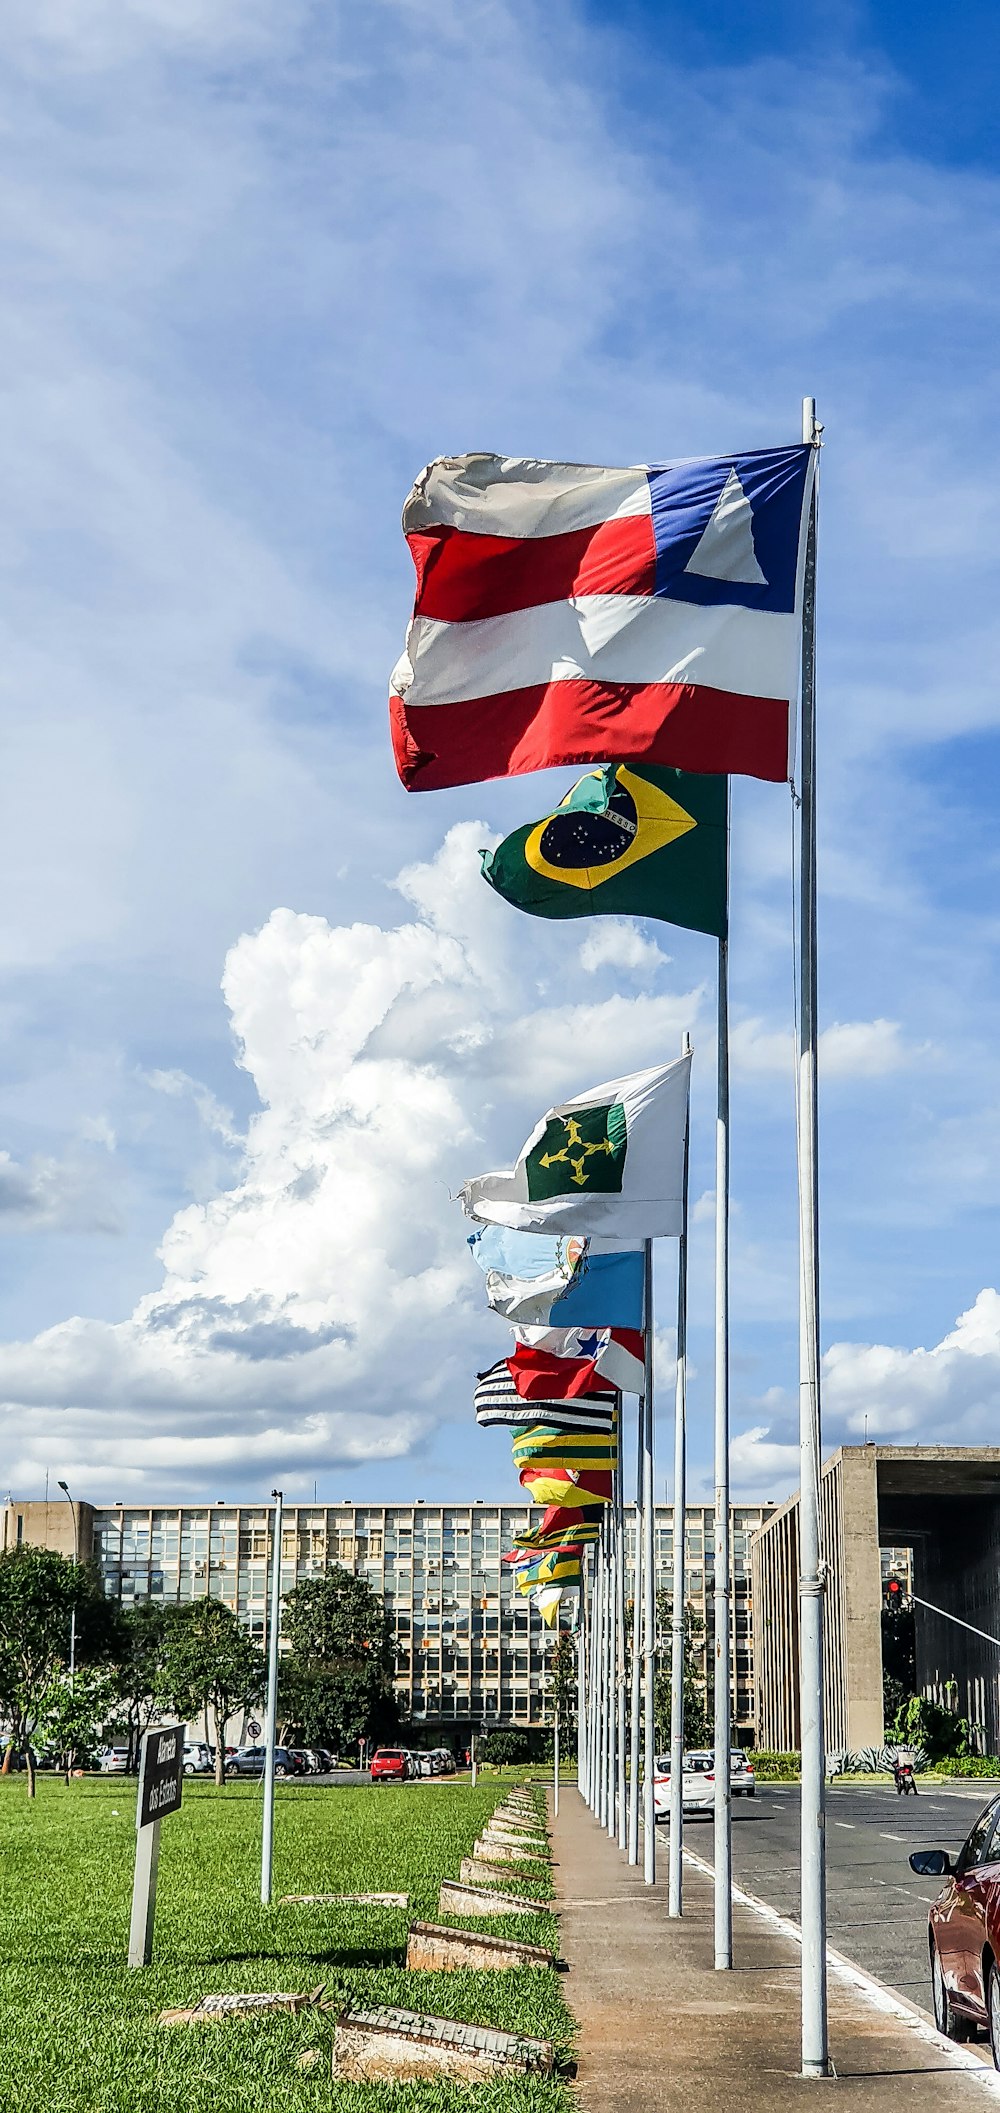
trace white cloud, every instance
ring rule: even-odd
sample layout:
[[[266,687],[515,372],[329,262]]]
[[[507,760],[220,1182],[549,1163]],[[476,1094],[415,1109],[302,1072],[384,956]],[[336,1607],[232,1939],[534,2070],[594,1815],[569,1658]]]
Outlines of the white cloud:
[[[821,1080],[875,1078],[894,1072],[928,1054],[928,1044],[918,1049],[906,1046],[899,1022],[878,1018],[869,1021],[835,1022],[820,1032],[818,1058]],[[731,1032],[731,1062],[734,1073],[795,1077],[796,1045],[792,1026],[785,1030],[767,1028],[761,1020],[752,1018],[738,1022]]]
[[[653,940],[644,935],[633,919],[604,917],[590,928],[579,949],[580,965],[590,974],[606,967],[636,974],[653,974],[671,959]]]
[[[405,872],[398,885],[422,914],[389,930],[279,910],[229,952],[223,985],[240,1057],[262,1104],[250,1120],[237,1184],[176,1214],[162,1242],[163,1282],[119,1324],[74,1317],[24,1343],[0,1346],[0,1395],[7,1410],[13,1479],[29,1480],[54,1446],[84,1487],[114,1470],[140,1484],[172,1463],[181,1477],[265,1459],[290,1468],[399,1457],[451,1412],[464,1414],[484,1324],[477,1277],[467,1258],[464,1220],[450,1197],[465,1174],[510,1156],[522,1140],[508,1118],[511,1076],[534,1114],[595,1071],[634,1068],[677,1040],[696,998],[612,999],[593,1009],[541,1006],[508,1019],[508,980],[487,935],[492,900],[478,878],[476,823],[451,830],[436,860]],[[207,1120],[234,1146],[240,1143],[224,1111],[185,1074],[171,1070],[150,1076],[161,1093],[202,1095]]]
[[[100,1161],[92,1153],[76,1152],[62,1159],[37,1154],[27,1163],[17,1163],[6,1150],[0,1150],[0,1235],[46,1230],[116,1233],[121,1230],[120,1214]],[[114,1144],[103,1137],[99,1141],[109,1150]]]

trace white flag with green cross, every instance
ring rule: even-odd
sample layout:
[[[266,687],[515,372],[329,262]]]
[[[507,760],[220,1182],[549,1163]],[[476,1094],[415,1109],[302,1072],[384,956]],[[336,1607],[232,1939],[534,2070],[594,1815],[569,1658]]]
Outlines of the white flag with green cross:
[[[527,1140],[512,1171],[488,1173],[464,1183],[459,1195],[469,1217],[526,1232],[598,1234],[629,1242],[659,1236],[677,1236],[682,1228],[683,1166],[691,1057],[690,1051],[668,1066],[649,1069],[591,1088],[545,1114]]]

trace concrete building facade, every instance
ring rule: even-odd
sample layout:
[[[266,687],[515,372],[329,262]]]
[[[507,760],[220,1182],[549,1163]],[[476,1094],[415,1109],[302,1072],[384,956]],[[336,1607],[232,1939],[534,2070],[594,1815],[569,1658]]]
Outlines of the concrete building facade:
[[[881,1615],[883,1578],[897,1576],[914,1599],[917,1690],[969,1720],[978,1751],[1000,1753],[1000,1649],[962,1626],[965,1622],[1000,1639],[1000,1447],[866,1447],[840,1448],[822,1470],[822,1553],[827,1575],[824,1668],[827,1747],[832,1752],[877,1747],[884,1742]],[[798,1650],[798,1499],[796,1495],[767,1518],[753,1542],[751,1587],[756,1633],[755,1670],[757,1735],[760,1746],[790,1751],[799,1745]]]
[[[511,1571],[500,1559],[529,1521],[528,1505],[387,1504],[293,1505],[283,1511],[281,1593],[339,1563],[368,1580],[392,1617],[397,1653],[396,1685],[403,1716],[414,1724],[452,1728],[456,1736],[486,1721],[529,1726],[547,1721],[546,1667],[552,1639],[532,1604],[514,1592]],[[76,1504],[78,1559],[97,1561],[107,1594],[129,1607],[145,1599],[181,1603],[209,1594],[226,1602],[262,1646],[266,1646],[272,1533],[268,1506],[100,1505]],[[730,1546],[733,1576],[732,1669],[736,1725],[748,1743],[753,1733],[753,1614],[749,1577],[749,1545],[768,1507],[736,1505],[731,1513]],[[0,1547],[24,1541],[73,1554],[73,1516],[68,1505],[9,1501],[0,1520]],[[686,1599],[710,1637],[714,1518],[712,1506],[691,1505],[686,1512]],[[672,1585],[673,1512],[664,1504],[656,1515],[657,1591],[668,1593]],[[628,1506],[625,1537],[630,1592],[636,1541],[634,1507]]]

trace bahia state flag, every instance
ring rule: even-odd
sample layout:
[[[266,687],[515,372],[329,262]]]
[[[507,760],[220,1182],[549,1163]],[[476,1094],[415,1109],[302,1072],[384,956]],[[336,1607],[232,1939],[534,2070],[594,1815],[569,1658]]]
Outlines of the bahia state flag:
[[[690,1050],[668,1066],[649,1069],[595,1087],[548,1111],[528,1138],[512,1172],[492,1172],[466,1182],[458,1193],[468,1216],[531,1234],[552,1230],[598,1234],[624,1241],[679,1234],[682,1229],[682,1191],[691,1055]]]
[[[514,1328],[515,1348],[507,1362],[517,1393],[529,1403],[555,1400],[568,1404],[574,1397],[588,1395],[600,1378],[623,1392],[643,1393],[645,1382],[645,1347],[643,1331],[619,1329],[550,1329],[518,1325]]]
[[[512,1231],[498,1225],[482,1225],[469,1238],[470,1249],[484,1274],[488,1306],[512,1323],[541,1329],[600,1328],[611,1327],[637,1331],[643,1327],[644,1293],[644,1256],[642,1250],[614,1242],[575,1236],[540,1236]]]
[[[727,928],[727,778],[617,762],[587,774],[543,820],[514,831],[493,851],[481,852],[483,877],[510,905],[534,915],[555,919],[587,917],[602,913],[643,915],[725,939]]]
[[[695,772],[740,773],[780,782],[790,776],[793,709],[798,689],[805,542],[817,451],[802,444],[647,467],[611,468],[477,454],[435,460],[420,474],[404,506],[403,525],[418,576],[413,617],[390,687],[390,719],[397,770],[408,790],[446,787],[566,764],[636,760]]]

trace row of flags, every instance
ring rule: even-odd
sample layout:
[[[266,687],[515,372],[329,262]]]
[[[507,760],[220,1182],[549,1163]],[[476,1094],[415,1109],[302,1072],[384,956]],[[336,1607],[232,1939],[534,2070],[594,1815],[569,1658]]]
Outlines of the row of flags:
[[[390,686],[390,722],[397,770],[407,789],[448,787],[565,764],[593,765],[552,810],[482,855],[484,880],[517,910],[555,920],[612,913],[654,917],[725,940],[728,914],[728,773],[780,781],[790,777],[801,630],[804,556],[817,450],[805,445],[624,470],[476,454],[433,461],[416,480],[402,517],[418,580],[412,622]],[[551,1627],[564,1595],[579,1591],[585,1549],[598,1539],[617,1470],[622,1392],[642,1392],[646,1376],[645,1241],[681,1233],[691,1056],[605,1082],[545,1112],[510,1168],[470,1178],[460,1191],[488,1304],[512,1328],[511,1350],[477,1378],[476,1421],[511,1430],[513,1466],[540,1514],[505,1557]]]

